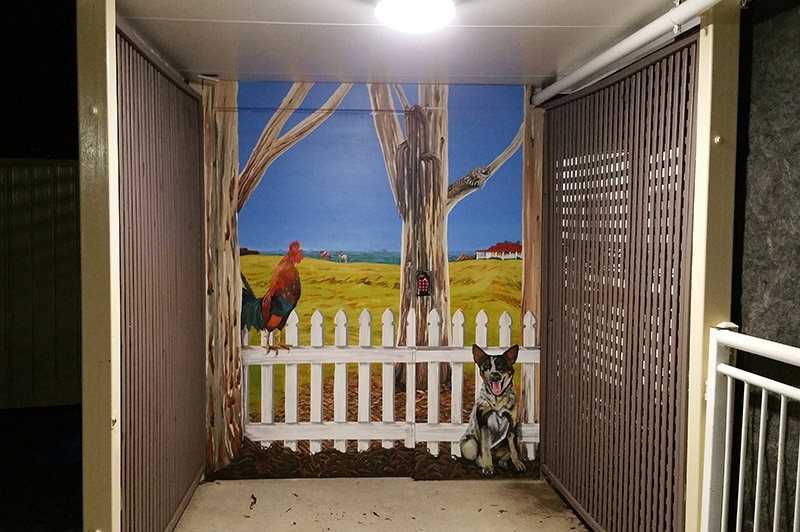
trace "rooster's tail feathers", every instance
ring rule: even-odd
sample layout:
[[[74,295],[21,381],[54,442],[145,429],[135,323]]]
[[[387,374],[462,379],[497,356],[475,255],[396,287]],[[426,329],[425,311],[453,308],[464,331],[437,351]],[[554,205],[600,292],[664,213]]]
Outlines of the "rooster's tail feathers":
[[[242,292],[242,298],[243,302],[245,301],[249,301],[256,298],[255,294],[249,284],[244,274],[241,274],[242,284],[243,285]]]
[[[242,273],[242,295],[241,324],[243,329],[248,329],[252,327],[258,330],[262,330],[265,328],[263,318],[261,313],[262,297],[258,299]]]

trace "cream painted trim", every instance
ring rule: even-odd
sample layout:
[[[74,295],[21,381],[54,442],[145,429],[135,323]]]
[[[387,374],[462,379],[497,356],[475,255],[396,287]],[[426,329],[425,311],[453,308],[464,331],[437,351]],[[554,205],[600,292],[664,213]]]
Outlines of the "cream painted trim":
[[[83,529],[89,531],[117,531],[121,529],[120,411],[120,290],[118,161],[117,126],[115,0],[77,0],[77,29],[79,121],[82,341],[83,483]]]
[[[710,327],[730,319],[731,299],[734,194],[735,190],[737,110],[738,103],[739,0],[724,0],[702,17],[699,40],[697,114],[696,170],[694,195],[689,355],[688,417],[687,426],[686,530],[700,530],[705,414],[706,365]]]

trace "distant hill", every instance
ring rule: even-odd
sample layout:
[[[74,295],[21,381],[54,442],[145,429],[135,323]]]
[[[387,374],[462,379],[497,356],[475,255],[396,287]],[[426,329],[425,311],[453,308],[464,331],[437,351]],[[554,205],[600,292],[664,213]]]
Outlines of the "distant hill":
[[[369,251],[351,251],[345,250],[349,263],[361,263],[380,264],[399,265],[401,256],[400,251],[389,251],[385,250]],[[252,254],[258,254],[272,256],[283,256],[286,251],[258,251],[250,250],[246,248],[242,248],[241,256]],[[470,253],[464,252],[454,252],[449,255],[449,261],[454,262],[465,259],[464,257],[474,258],[474,252]],[[303,249],[304,256],[310,258],[320,258],[323,250]],[[336,252],[339,250],[329,249],[327,251],[330,255],[330,259],[324,259],[333,262],[339,262]],[[243,251],[247,250],[247,254]]]

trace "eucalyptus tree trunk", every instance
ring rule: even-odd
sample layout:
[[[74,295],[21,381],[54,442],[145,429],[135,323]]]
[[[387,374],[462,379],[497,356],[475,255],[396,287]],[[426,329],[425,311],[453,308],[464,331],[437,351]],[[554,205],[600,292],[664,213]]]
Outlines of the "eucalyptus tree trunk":
[[[428,336],[427,318],[431,310],[436,310],[442,322],[440,339],[433,339],[434,345],[450,345],[450,299],[447,239],[448,127],[448,85],[420,85],[418,105],[410,106],[400,86],[394,86],[405,114],[405,140],[395,110],[390,86],[385,84],[371,84],[369,90],[375,125],[383,153],[390,185],[402,222],[398,345],[408,345],[407,322],[412,307],[416,314],[416,345],[427,346],[431,340]],[[427,364],[418,364],[416,370],[416,388],[423,389],[427,387]],[[418,275],[423,272],[429,276],[429,295],[418,295],[417,286]],[[445,364],[440,368],[443,382],[449,380],[450,366]],[[397,383],[403,384],[406,376],[401,364],[397,369]]]
[[[400,290],[398,345],[407,345],[407,320],[412,307],[416,312],[416,345],[427,346],[432,339],[434,344],[450,345],[450,298],[447,223],[448,214],[463,198],[482,187],[521,145],[524,128],[524,123],[506,149],[488,165],[475,167],[464,177],[448,185],[448,86],[440,84],[419,85],[419,105],[411,106],[400,85],[393,86],[404,113],[405,139],[395,109],[391,86],[386,84],[369,84],[368,88],[376,131],[381,147],[391,190],[402,220]],[[441,320],[441,339],[428,338],[427,316],[435,308]],[[418,296],[417,277],[421,271],[430,274],[430,296]],[[427,365],[423,364],[417,368],[417,387],[424,388],[427,382]],[[443,379],[449,378],[449,364],[442,367]],[[402,381],[404,373],[400,371],[397,379]]]
[[[442,321],[441,338],[433,339],[434,344],[450,345],[449,319],[450,315],[449,272],[447,236],[447,217],[446,206],[448,177],[447,110],[447,85],[424,85],[420,90],[420,104],[405,110],[405,128],[407,139],[397,152],[398,206],[402,219],[401,262],[401,291],[399,345],[407,344],[406,325],[410,308],[414,308],[417,317],[416,332],[417,345],[429,345],[427,318],[431,310],[436,310]],[[420,271],[430,275],[430,295],[417,295],[417,278]]]
[[[207,344],[206,378],[207,466],[212,470],[223,468],[239,455],[243,439],[242,414],[242,379],[246,378],[241,363],[241,283],[238,236],[238,213],[261,181],[269,165],[291,147],[311,133],[338,108],[353,84],[341,84],[321,107],[282,135],[281,130],[312,88],[314,83],[293,83],[279,108],[268,121],[240,175],[238,171],[237,83],[223,81],[203,86],[206,199]]]
[[[404,110],[406,139],[396,114],[390,84],[370,84],[369,90],[376,131],[382,148],[391,190],[402,220],[400,292],[398,330],[398,345],[407,345],[407,320],[411,307],[416,310],[416,345],[429,345],[427,315],[435,308],[444,324],[448,323],[450,314],[449,273],[447,246],[447,192],[448,174],[447,111],[448,85],[421,85],[419,91],[419,105],[410,106],[400,86],[394,86]],[[430,274],[430,296],[417,296],[417,274],[422,271]],[[442,345],[449,345],[449,327],[443,326],[441,338],[436,340]]]
[[[205,192],[206,214],[206,299],[207,303],[206,350],[206,395],[207,465],[212,471],[225,467],[237,456],[242,443],[242,406],[241,383],[242,376],[240,326],[241,287],[239,267],[236,199],[238,195],[238,146],[236,106],[238,83],[221,81],[203,86]]]

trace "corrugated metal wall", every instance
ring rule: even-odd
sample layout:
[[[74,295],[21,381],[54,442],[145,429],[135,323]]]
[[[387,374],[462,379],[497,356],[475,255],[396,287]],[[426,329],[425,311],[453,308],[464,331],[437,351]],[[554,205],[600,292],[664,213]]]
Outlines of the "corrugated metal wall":
[[[0,408],[78,404],[81,398],[80,317],[80,266],[78,202],[78,167],[75,161],[25,160],[0,159]]]
[[[175,81],[141,53],[130,40],[118,33],[117,40],[120,167],[122,322],[122,443],[123,529],[133,531],[160,531],[169,527],[205,465],[204,363],[204,334],[205,320],[202,149],[202,117],[199,97]]]
[[[686,400],[687,392],[688,288],[695,112],[696,34],[637,64],[600,85],[547,107],[545,116],[544,247],[543,414],[542,469],[595,530],[655,531],[683,530],[684,509]]]

